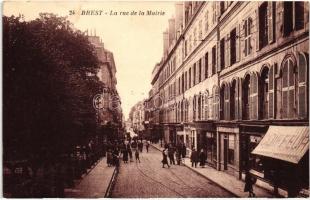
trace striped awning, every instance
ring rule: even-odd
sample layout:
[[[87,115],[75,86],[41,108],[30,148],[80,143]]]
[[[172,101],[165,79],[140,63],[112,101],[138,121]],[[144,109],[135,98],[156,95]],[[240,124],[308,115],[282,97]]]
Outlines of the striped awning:
[[[309,126],[270,126],[267,132],[261,141],[257,146],[252,152],[252,154],[260,155],[277,159],[286,161],[297,164],[304,155],[309,149]]]

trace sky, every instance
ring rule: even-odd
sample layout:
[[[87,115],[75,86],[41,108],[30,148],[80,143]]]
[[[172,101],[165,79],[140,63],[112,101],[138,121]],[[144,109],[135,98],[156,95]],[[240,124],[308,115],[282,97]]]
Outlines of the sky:
[[[139,101],[148,97],[148,93],[151,88],[151,74],[155,64],[161,60],[163,48],[163,38],[162,34],[168,26],[168,19],[174,16],[175,7],[173,2],[165,2],[161,1],[155,2],[135,2],[131,1],[109,2],[88,1],[78,2],[68,2],[53,1],[37,2],[24,1],[22,2],[5,2],[3,6],[3,14],[7,16],[14,15],[23,14],[26,20],[31,20],[37,18],[41,12],[45,12],[54,13],[60,16],[68,16],[68,18],[74,25],[74,27],[83,31],[88,30],[88,34],[91,29],[93,35],[95,31],[97,36],[100,36],[106,48],[113,52],[116,66],[117,89],[120,95],[122,103],[122,107],[126,120],[132,106]],[[147,16],[139,15],[140,11],[145,12],[148,10],[166,13],[163,15]],[[101,15],[79,15],[82,11],[92,10],[101,11]],[[128,12],[134,11],[138,14],[133,16],[129,15],[125,16],[120,14],[120,12]],[[69,15],[69,11],[74,11],[75,15]],[[117,15],[110,15],[111,11],[113,13],[117,12]]]

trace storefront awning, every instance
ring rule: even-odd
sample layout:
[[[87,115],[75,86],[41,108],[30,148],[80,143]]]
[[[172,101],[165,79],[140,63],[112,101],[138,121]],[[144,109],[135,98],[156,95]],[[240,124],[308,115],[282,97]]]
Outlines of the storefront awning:
[[[252,152],[252,154],[255,154],[273,158],[286,161],[297,164],[307,151],[309,148],[309,126],[270,126],[267,132],[261,141],[257,146]]]

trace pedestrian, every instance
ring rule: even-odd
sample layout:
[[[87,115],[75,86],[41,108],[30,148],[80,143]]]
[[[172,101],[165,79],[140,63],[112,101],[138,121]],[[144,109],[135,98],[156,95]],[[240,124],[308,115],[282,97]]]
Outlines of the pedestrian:
[[[113,153],[113,162],[116,167],[119,167],[119,163],[120,165],[119,160],[119,151],[116,149],[118,148],[116,148]]]
[[[181,152],[178,150],[176,150],[176,156],[177,164],[180,165],[181,163]]]
[[[135,151],[135,155],[136,163],[138,160],[140,164],[139,153],[138,149],[137,148]]]
[[[206,155],[203,149],[202,148],[199,155],[200,165],[203,169],[204,168],[206,159]]]
[[[249,171],[247,169],[245,179],[245,183],[244,192],[249,192],[249,197],[255,197],[255,193],[253,191],[253,185],[256,181],[256,178],[252,177]]]
[[[143,149],[143,143],[140,141],[138,141],[138,148],[141,153],[142,153]]]
[[[128,151],[126,147],[123,149],[123,162],[126,163],[128,162]]]
[[[166,164],[168,167],[169,168],[171,167],[169,166],[167,156],[168,158],[168,149],[167,148],[162,151],[163,158],[162,162],[163,166],[161,167],[165,168],[164,165]]]
[[[170,165],[173,165],[171,164],[175,165],[174,152],[175,154],[174,148],[172,144],[170,144],[168,150],[168,154],[170,162]]]
[[[107,162],[109,168],[112,164],[113,160],[113,158],[112,153],[110,149],[109,149],[107,153]]]
[[[150,143],[150,141],[148,139],[146,143],[146,148],[148,154]]]
[[[132,157],[133,159],[132,150],[129,143],[128,143],[126,147],[127,149],[130,161],[131,162],[133,162]]]
[[[131,147],[133,151],[135,151],[137,147],[137,143],[136,140],[133,140],[132,144],[131,142]]]
[[[181,149],[182,158],[182,162],[185,164],[186,151],[186,147],[184,143],[183,142]]]
[[[196,168],[197,167],[198,159],[198,153],[195,148],[194,148],[191,153],[190,160],[191,158],[192,167],[196,166],[194,167]]]

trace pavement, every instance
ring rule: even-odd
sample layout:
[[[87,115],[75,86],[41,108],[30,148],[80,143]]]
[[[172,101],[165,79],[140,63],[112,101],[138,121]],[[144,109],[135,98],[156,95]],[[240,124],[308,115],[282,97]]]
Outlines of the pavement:
[[[238,197],[248,197],[248,192],[244,192],[244,185],[245,185],[244,181],[237,179],[237,178],[222,171],[219,171],[209,166],[205,166],[204,168],[199,167],[195,168],[191,167],[191,163],[189,158],[185,158],[185,166],[186,166],[197,173],[206,178],[217,184],[228,191],[232,193]],[[275,197],[272,193],[272,191],[268,190],[265,189],[256,185],[253,185],[253,189],[255,194],[256,194],[256,197]],[[164,150],[163,149],[160,145],[161,144],[151,144],[152,146],[156,148],[160,151]]]
[[[75,188],[66,188],[65,191],[65,197],[70,198],[104,198],[112,178],[115,168],[115,167],[107,167],[106,156],[99,161],[97,163],[87,174],[83,175],[81,180],[73,187]]]

